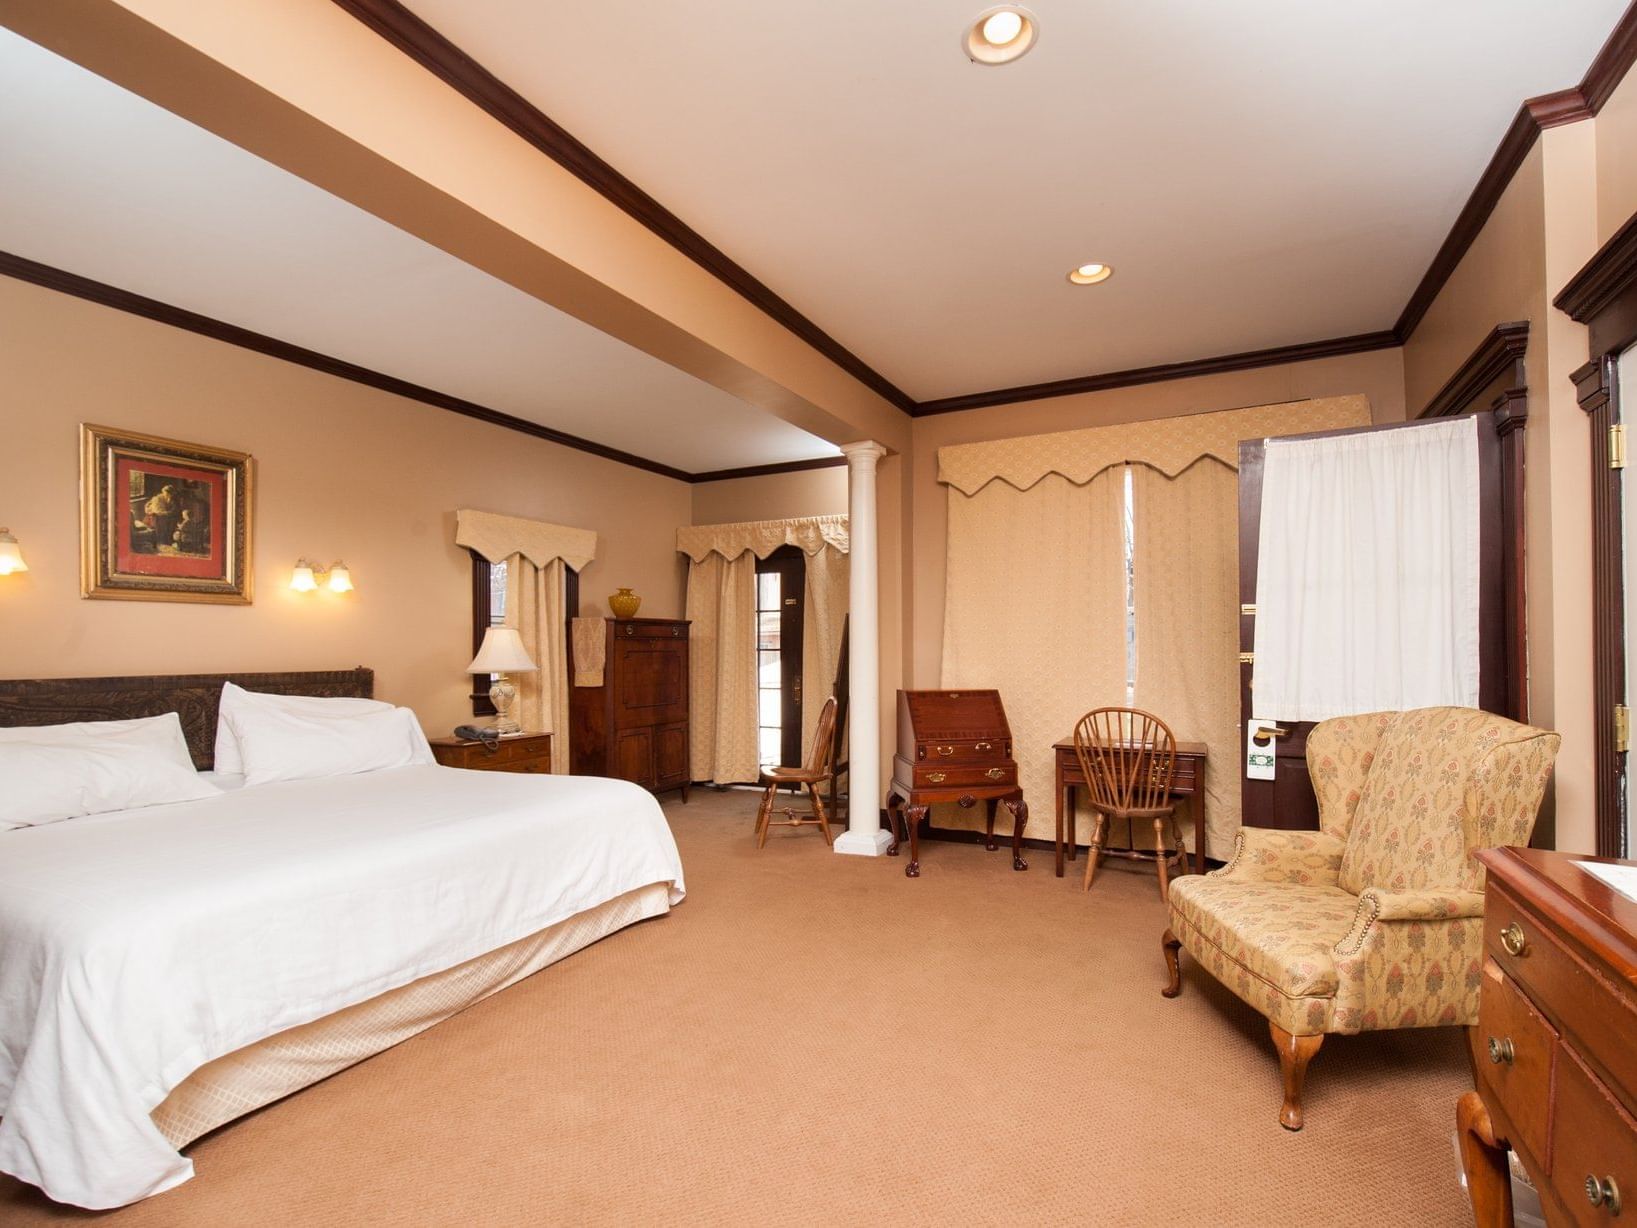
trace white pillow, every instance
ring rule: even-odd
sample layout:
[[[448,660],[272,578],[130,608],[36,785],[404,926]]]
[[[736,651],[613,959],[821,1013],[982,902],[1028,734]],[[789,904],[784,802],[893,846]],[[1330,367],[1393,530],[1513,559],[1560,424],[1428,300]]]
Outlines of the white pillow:
[[[254,705],[237,707],[229,717],[243,757],[246,788],[275,782],[352,774],[432,762],[431,751],[412,711],[404,708],[314,716]]]
[[[172,763],[191,772],[193,767],[179,715],[174,711],[155,716],[124,720],[70,723],[57,725],[0,727],[0,744],[12,742],[85,748],[92,745],[121,746],[140,749],[160,760]]]
[[[218,773],[230,775],[244,775],[243,756],[230,719],[234,713],[253,707],[322,718],[327,715],[391,710],[392,704],[369,699],[340,697],[334,698],[278,695],[248,691],[229,682],[223,686],[216,733],[213,769]]]
[[[221,791],[202,780],[190,764],[180,765],[143,745],[85,738],[33,742],[10,738],[0,740],[0,829],[21,828],[92,815],[215,797]]]

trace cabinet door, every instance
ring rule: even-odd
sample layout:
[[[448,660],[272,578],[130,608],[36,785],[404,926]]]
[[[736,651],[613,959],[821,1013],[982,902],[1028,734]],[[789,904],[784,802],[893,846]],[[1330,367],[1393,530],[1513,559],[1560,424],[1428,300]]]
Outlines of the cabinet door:
[[[651,788],[654,783],[654,747],[653,730],[644,728],[626,731],[617,735],[614,747],[614,773],[617,777]]]
[[[685,720],[688,708],[687,665],[688,644],[686,640],[620,639],[614,643],[613,677],[617,680],[613,716],[615,727],[622,729]]]
[[[659,727],[656,731],[656,772],[660,786],[664,787],[688,781],[690,773],[688,734],[688,725],[684,722]]]

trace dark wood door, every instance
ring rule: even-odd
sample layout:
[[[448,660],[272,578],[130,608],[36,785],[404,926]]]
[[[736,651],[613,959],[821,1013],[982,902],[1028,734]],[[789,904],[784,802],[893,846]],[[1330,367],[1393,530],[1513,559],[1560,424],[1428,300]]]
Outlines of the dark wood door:
[[[759,763],[763,766],[797,766],[803,762],[802,729],[803,679],[803,616],[806,558],[798,547],[785,545],[757,563],[757,642]]]
[[[1264,440],[1240,442],[1238,487],[1241,686],[1240,758],[1237,767],[1241,777],[1242,823],[1251,826],[1313,831],[1319,826],[1318,807],[1306,764],[1306,741],[1314,723],[1279,720],[1279,714],[1256,710],[1253,700],[1253,660],[1257,568],[1264,461]],[[1476,414],[1479,422],[1480,610],[1480,707],[1513,716],[1510,677],[1518,667],[1510,660],[1505,575],[1521,556],[1522,542],[1510,526],[1502,488],[1501,444],[1494,413]],[[1275,771],[1273,781],[1251,780],[1243,774],[1249,721],[1253,717],[1278,721],[1279,735],[1274,738]],[[1414,429],[1429,423],[1416,421],[1303,436],[1307,438]]]

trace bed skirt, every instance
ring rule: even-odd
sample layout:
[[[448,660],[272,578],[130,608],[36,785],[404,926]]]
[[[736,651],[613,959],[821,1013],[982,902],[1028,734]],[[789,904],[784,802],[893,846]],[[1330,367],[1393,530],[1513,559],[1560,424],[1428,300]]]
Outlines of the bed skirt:
[[[152,1119],[164,1137],[179,1149],[215,1128],[306,1087],[416,1035],[481,1000],[631,924],[669,911],[669,882],[641,887],[501,948],[301,1026],[292,1028],[216,1059],[190,1074],[151,1112]]]

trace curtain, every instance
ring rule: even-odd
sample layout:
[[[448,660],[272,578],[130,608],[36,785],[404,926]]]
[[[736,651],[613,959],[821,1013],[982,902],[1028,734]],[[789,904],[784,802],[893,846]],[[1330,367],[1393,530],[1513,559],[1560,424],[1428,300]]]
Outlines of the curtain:
[[[568,658],[566,641],[565,562],[557,557],[541,568],[520,552],[507,558],[506,625],[517,629],[528,651],[539,668],[536,672],[511,675],[518,691],[516,717],[524,729],[552,732],[552,772],[563,775],[569,773]]]
[[[1233,468],[1206,456],[1173,478],[1141,464],[1131,467],[1134,522],[1133,573],[1137,659],[1135,705],[1164,719],[1178,741],[1203,742],[1207,747],[1206,784],[1207,855],[1224,860],[1231,852],[1240,821],[1239,729],[1237,476]],[[1186,818],[1181,824],[1188,847],[1193,847],[1193,826]],[[1151,847],[1152,832],[1137,834],[1137,847]]]
[[[1027,491],[993,481],[971,496],[950,487],[942,687],[999,688],[1011,728],[1024,796],[1033,810],[1028,835],[1050,838],[1054,803],[1054,742],[1070,735],[1077,719],[1091,708],[1124,703],[1126,693],[1125,580],[1123,540],[1124,469],[1106,469],[1082,486],[1048,473]],[[984,808],[951,809],[937,816],[939,826],[978,829],[984,824]]]
[[[803,678],[802,739],[804,754],[810,751],[817,722],[824,703],[834,692],[834,682],[839,664],[842,631],[848,609],[849,579],[848,555],[831,546],[806,557],[804,587],[802,673]]]
[[[730,560],[715,552],[689,564],[685,615],[690,621],[690,696],[691,774],[694,780],[723,784],[753,782],[758,779],[755,581],[756,556],[748,550]]]
[[[1258,717],[1309,722],[1352,713],[1443,705],[1476,706],[1478,698],[1479,519],[1477,419],[1467,418],[1341,437],[1267,442],[1260,523],[1253,697]]]

